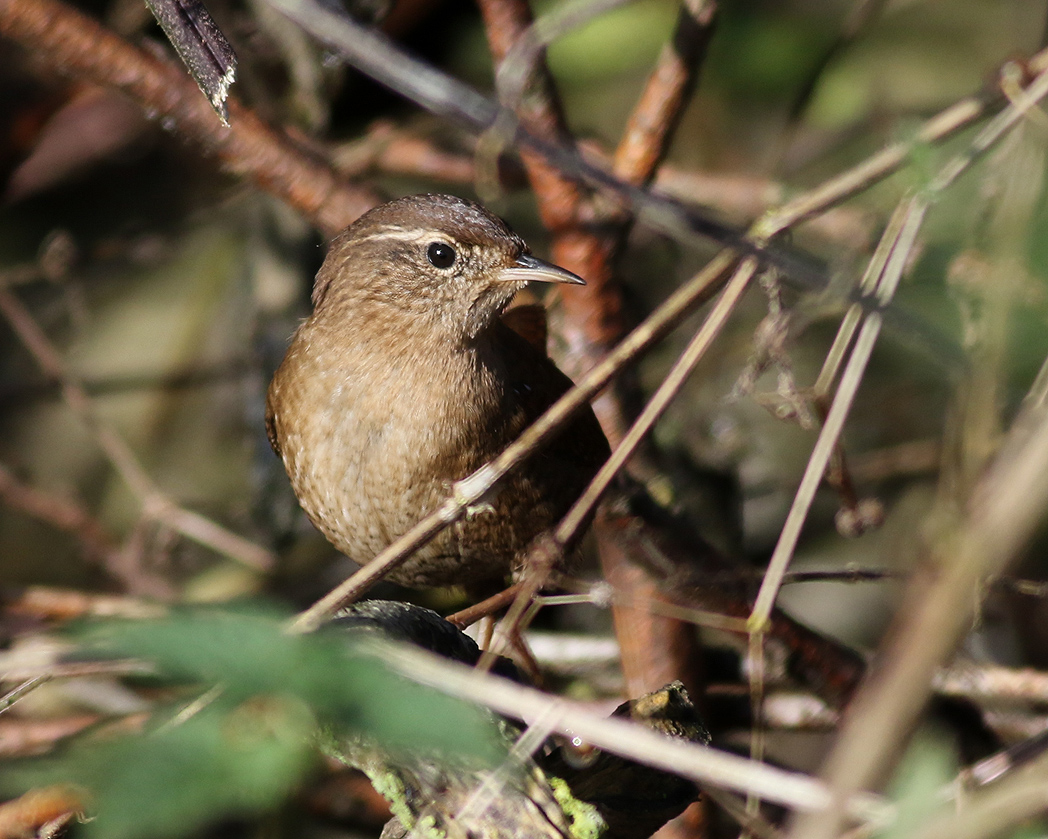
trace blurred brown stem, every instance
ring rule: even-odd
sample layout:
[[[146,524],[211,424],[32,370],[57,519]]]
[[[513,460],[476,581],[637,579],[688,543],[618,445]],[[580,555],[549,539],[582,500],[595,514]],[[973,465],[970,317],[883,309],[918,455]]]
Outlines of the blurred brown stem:
[[[561,332],[567,348],[562,363],[569,374],[575,377],[592,367],[624,332],[621,292],[613,282],[606,255],[597,236],[583,228],[584,200],[578,185],[536,154],[525,152],[522,157],[538,202],[540,217],[553,237],[552,254],[554,261],[585,278],[588,283],[562,295],[565,316]],[[539,137],[564,142],[569,138],[553,82],[541,59],[534,68],[518,112],[522,124]],[[533,22],[526,0],[478,0],[495,66],[501,65],[512,47],[526,32]],[[595,406],[606,432],[614,439],[621,432],[622,424],[620,407],[606,400]]]
[[[93,560],[106,564],[111,560],[118,550],[115,542],[102,525],[75,501],[42,491],[20,480],[4,465],[0,463],[0,499],[10,507],[47,523],[56,528],[70,533],[79,541],[85,554]]]

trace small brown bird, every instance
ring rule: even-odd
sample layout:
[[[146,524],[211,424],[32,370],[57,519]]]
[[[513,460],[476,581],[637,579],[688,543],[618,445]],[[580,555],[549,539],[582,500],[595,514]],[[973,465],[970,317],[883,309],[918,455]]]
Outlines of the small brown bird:
[[[448,497],[454,484],[496,456],[572,385],[533,335],[533,344],[501,319],[508,302],[529,281],[583,283],[576,275],[531,256],[525,243],[500,220],[480,206],[450,195],[422,195],[395,200],[367,212],[335,239],[314,284],[312,315],[299,327],[269,389],[266,424],[273,448],[283,459],[295,493],[311,521],[343,553],[363,565]],[[407,586],[475,585],[503,579],[519,568],[531,541],[564,514],[609,454],[609,446],[592,411],[586,408],[557,437],[496,486],[496,494],[416,552],[390,579]]]

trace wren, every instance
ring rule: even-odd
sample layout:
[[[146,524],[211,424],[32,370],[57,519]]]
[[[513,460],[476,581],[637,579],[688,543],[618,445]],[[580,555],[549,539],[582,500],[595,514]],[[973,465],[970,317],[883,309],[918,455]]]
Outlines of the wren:
[[[282,458],[295,493],[310,520],[338,550],[363,565],[451,495],[453,485],[499,454],[573,384],[548,357],[541,339],[529,340],[510,327],[513,311],[503,314],[514,295],[530,281],[583,283],[576,275],[532,256],[523,240],[483,207],[451,195],[419,195],[392,201],[367,212],[335,239],[314,283],[312,314],[298,329],[268,391],[267,428],[273,448]],[[442,532],[388,577],[408,587],[489,585],[520,569],[530,542],[564,514],[609,455],[608,443],[592,410],[586,407],[549,443],[496,485],[494,494]]]

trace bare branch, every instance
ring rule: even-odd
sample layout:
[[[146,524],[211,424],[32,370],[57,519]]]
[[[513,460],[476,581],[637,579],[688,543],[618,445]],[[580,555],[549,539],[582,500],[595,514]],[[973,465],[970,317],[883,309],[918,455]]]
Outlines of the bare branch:
[[[265,124],[255,113],[231,99],[229,103],[230,128],[224,128],[189,76],[176,64],[163,62],[152,54],[129,43],[80,12],[56,0],[8,0],[0,5],[0,34],[21,44],[35,57],[57,71],[125,92],[147,113],[168,122],[205,155],[216,158],[223,169],[236,176],[252,180],[260,187],[285,201],[330,235],[340,230],[377,202],[370,191],[346,183],[318,156],[293,142],[287,135]]]

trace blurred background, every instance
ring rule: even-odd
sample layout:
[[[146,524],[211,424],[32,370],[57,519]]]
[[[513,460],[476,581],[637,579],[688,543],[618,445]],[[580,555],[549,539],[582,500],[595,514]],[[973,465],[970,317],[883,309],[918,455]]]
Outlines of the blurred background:
[[[150,480],[169,500],[272,552],[276,563],[264,573],[143,516],[143,486],[130,486],[103,451],[99,431],[71,409],[53,370],[42,369],[7,319],[0,325],[0,586],[13,601],[31,586],[179,602],[221,602],[260,595],[297,610],[314,601],[354,569],[306,522],[264,437],[264,389],[307,305],[313,276],[324,255],[324,236],[293,208],[219,169],[171,125],[144,112],[122,94],[63,74],[17,43],[0,37],[0,282],[58,352],[60,363],[89,396],[89,410],[125,442]],[[875,648],[945,494],[960,500],[979,472],[969,448],[993,450],[1048,355],[1048,210],[1042,190],[1047,123],[1039,111],[936,201],[845,429],[845,448],[857,493],[884,506],[884,526],[855,539],[839,535],[837,494],[819,491],[791,570],[875,570],[880,581],[791,583],[778,601],[796,618],[862,651]],[[1043,47],[1048,10],[1033,0],[723,2],[698,79],[656,184],[740,227],[900,139],[910,139],[927,118],[959,100],[997,87],[1002,65]],[[648,484],[695,524],[743,575],[763,568],[777,540],[817,432],[781,418],[783,403],[814,382],[849,298],[893,206],[972,140],[965,132],[946,143],[919,147],[901,172],[794,230],[785,244],[818,257],[830,283],[820,292],[785,286],[780,296],[791,315],[782,350],[763,371],[755,368],[755,335],[769,311],[769,297],[756,285],[655,430]],[[545,257],[550,243],[518,159],[505,156],[497,184],[476,181],[474,136],[413,106],[340,62],[260,0],[210,0],[208,6],[240,60],[232,95],[381,197],[437,191],[482,198]],[[609,154],[678,16],[674,0],[636,0],[599,15],[551,44],[547,55],[571,131],[593,151]],[[479,12],[469,0],[390,0],[391,5],[349,7],[419,56],[484,91],[492,91],[492,62]],[[630,324],[638,323],[717,251],[679,243],[638,223],[613,263]],[[1044,667],[1048,660],[1046,600],[1011,587],[992,592],[964,652],[976,662]],[[139,0],[91,1],[75,6],[132,42],[167,56],[171,47]],[[610,699],[623,690],[612,646],[561,679],[565,690],[585,699]],[[612,640],[607,612],[587,605],[545,610],[541,629]],[[698,323],[694,318],[640,361],[634,379],[641,395],[656,387]],[[739,682],[739,643],[709,631],[711,681]],[[377,593],[449,611],[466,603],[461,592],[409,593],[386,586]],[[1040,582],[1047,574],[1043,534],[1014,575]],[[0,645],[14,645],[34,619],[9,615],[0,626]],[[802,765],[815,760],[785,735],[773,757]],[[328,801],[322,833],[361,824]],[[1028,718],[998,732],[1007,739],[1020,736],[1040,721],[1038,705]],[[708,722],[729,743],[733,721],[727,716]],[[972,384],[972,360],[992,373]],[[533,8],[539,17],[562,4],[543,0]],[[53,700],[68,715],[78,698]]]

